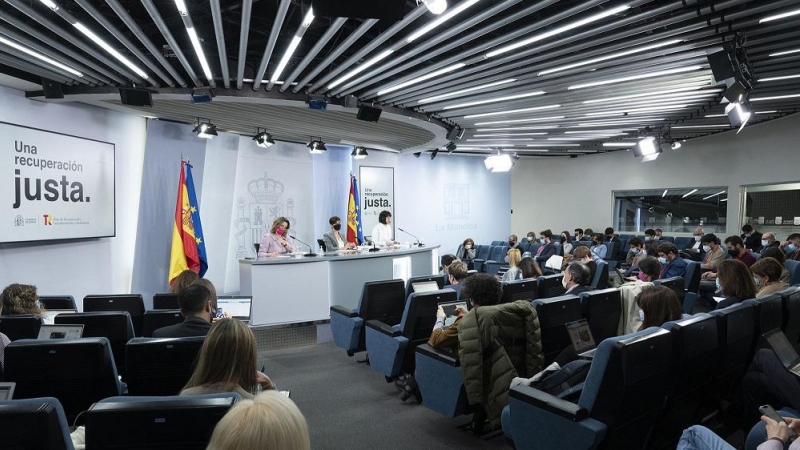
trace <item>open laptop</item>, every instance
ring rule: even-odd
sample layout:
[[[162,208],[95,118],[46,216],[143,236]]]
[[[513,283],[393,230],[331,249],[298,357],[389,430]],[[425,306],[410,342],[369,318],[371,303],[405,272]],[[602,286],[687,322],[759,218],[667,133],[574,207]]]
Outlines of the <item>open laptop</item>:
[[[462,308],[467,309],[467,304],[463,300],[458,302],[445,302],[439,303],[439,306],[442,307],[446,315],[445,322],[445,326],[449,326],[453,324],[457,318],[457,310],[459,307]]]
[[[800,377],[800,356],[784,334],[782,330],[778,328],[768,332],[763,335],[784,366],[788,371],[796,376]]]
[[[43,324],[50,325],[54,324],[54,320],[56,315],[63,314],[76,313],[77,311],[73,309],[53,309],[49,310],[42,311]]]
[[[412,289],[414,293],[418,293],[434,291],[439,290],[438,282],[434,281],[422,281],[418,282],[412,282]]]
[[[551,255],[545,263],[545,267],[553,270],[560,273],[562,267],[563,261],[563,256],[557,255]]]
[[[37,339],[77,339],[81,338],[85,326],[81,324],[69,325],[50,325],[44,324],[40,329]]]
[[[12,400],[16,383],[14,382],[2,382],[0,385],[0,401],[7,400]]]
[[[596,351],[597,346],[593,337],[587,321],[584,318],[576,321],[566,323],[567,330],[575,350],[579,357],[587,359],[591,359]]]
[[[217,301],[217,307],[222,309],[223,314],[244,321],[249,321],[251,316],[251,312],[252,296],[218,296]]]

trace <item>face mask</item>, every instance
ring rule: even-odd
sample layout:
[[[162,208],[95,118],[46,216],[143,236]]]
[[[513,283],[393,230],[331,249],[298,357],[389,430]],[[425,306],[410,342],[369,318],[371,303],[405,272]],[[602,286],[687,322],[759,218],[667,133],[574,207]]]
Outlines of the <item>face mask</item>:
[[[718,277],[715,281],[716,285],[717,292],[722,292],[721,285]]]
[[[784,248],[786,252],[792,252],[796,250],[797,248],[794,244],[790,244],[784,247]]]
[[[468,249],[472,249],[472,245],[470,244],[468,244],[463,248]]]
[[[641,281],[645,282],[648,281],[647,276],[645,273],[640,271],[637,275],[637,278]]]
[[[762,285],[762,281],[757,277],[754,276],[754,281],[757,286],[761,286]]]
[[[636,248],[631,248],[631,253],[634,255],[638,255],[640,252],[640,250]]]
[[[642,323],[644,320],[644,314],[643,310],[640,309],[639,312],[639,318]]]
[[[286,231],[284,227],[280,226],[276,228],[276,234],[280,235],[278,236],[283,236],[285,232]]]
[[[750,234],[746,234],[744,235],[746,239],[747,238],[748,238],[752,236],[751,232]]]
[[[652,239],[653,238],[649,236],[645,236],[645,241],[651,241]]]
[[[761,240],[761,245],[765,247],[769,245],[769,241],[767,240]]]
[[[563,287],[566,289],[567,287],[567,281],[565,277],[563,277],[561,282]]]
[[[539,238],[539,242],[542,244],[545,244],[546,241],[545,238]]]
[[[730,256],[735,257],[739,255],[739,251],[735,249],[731,250],[728,250],[728,252]]]
[[[509,241],[508,243],[510,247],[513,247],[515,245],[515,241]]]
[[[708,245],[703,245],[703,251],[707,253],[711,251],[711,247]]]
[[[695,242],[699,242],[701,240],[702,236],[694,236],[694,238]]]
[[[665,257],[659,257],[658,260],[662,265],[667,264],[667,258]]]
[[[527,237],[528,241],[532,242],[535,241],[535,236],[531,235],[530,235],[528,236]]]
[[[341,224],[335,224],[333,228],[337,231],[341,230]]]

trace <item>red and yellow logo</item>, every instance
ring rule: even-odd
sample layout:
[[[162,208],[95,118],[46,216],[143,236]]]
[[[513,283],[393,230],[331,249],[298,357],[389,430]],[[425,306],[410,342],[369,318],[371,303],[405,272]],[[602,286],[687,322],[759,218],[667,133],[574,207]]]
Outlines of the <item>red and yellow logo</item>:
[[[52,225],[52,216],[48,214],[44,214],[43,217],[43,221],[44,225]]]

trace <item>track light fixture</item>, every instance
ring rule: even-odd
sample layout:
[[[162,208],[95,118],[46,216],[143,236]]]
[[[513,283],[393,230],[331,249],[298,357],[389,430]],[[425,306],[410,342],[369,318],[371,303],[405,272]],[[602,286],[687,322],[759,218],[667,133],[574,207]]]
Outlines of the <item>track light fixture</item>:
[[[428,9],[432,14],[438,15],[442,13],[446,10],[448,5],[446,0],[420,0]]]
[[[456,150],[457,146],[454,142],[449,142],[446,146],[445,148],[449,154]]]
[[[268,133],[260,128],[257,128],[257,134],[253,138],[254,141],[256,141],[256,145],[263,148],[268,148],[276,144],[274,140],[273,141],[272,135]]]
[[[419,158],[421,156],[421,152],[414,152],[413,154],[415,158]]]
[[[648,162],[657,159],[662,150],[660,141],[657,136],[646,136],[637,143],[632,149],[632,151],[635,157],[642,157],[642,162]]]
[[[365,159],[368,155],[367,149],[363,147],[359,146],[354,148],[351,154],[352,157],[357,160]]]
[[[730,122],[731,126],[735,127],[738,126],[737,135],[743,129],[753,115],[752,108],[746,99],[739,102],[733,102],[727,105],[725,112]]]
[[[431,151],[430,159],[432,160],[435,159],[438,154],[439,150],[440,149],[436,148],[435,149]]]
[[[313,139],[313,137],[307,146],[310,150],[310,154],[321,154],[327,151],[325,144],[321,139]]]
[[[484,161],[485,167],[492,172],[508,172],[514,164],[515,162],[510,154],[501,152],[498,148],[497,153],[487,156]]]
[[[206,139],[212,139],[218,136],[218,134],[216,130],[216,126],[211,123],[210,120],[206,122],[200,122],[200,119],[198,117],[196,126],[192,131],[197,134],[198,137]]]

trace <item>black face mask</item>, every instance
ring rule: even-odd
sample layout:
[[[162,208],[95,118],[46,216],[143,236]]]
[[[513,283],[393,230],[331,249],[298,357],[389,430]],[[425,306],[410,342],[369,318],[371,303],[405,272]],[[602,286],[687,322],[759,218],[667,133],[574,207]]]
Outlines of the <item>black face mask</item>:
[[[333,227],[334,230],[339,231],[341,228],[341,224],[335,224]]]
[[[509,246],[513,247],[516,243],[515,241],[510,241],[508,242]]]
[[[739,250],[735,249],[731,250],[728,250],[729,255],[733,257],[735,257],[739,255]]]

